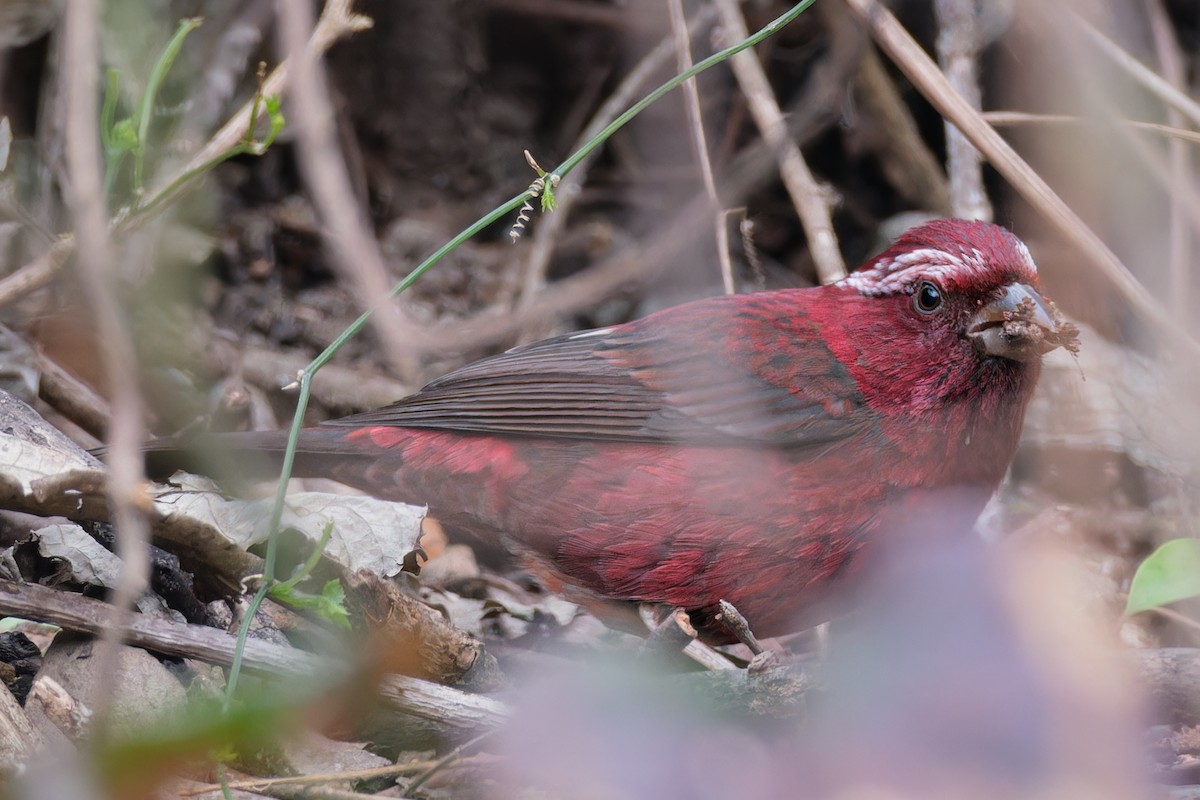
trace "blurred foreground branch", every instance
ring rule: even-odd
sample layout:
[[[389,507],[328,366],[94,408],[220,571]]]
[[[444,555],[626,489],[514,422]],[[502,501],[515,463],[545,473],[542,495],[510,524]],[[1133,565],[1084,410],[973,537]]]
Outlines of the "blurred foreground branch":
[[[117,215],[109,221],[109,229],[133,230],[145,223],[194,185],[194,179],[206,173],[206,167],[236,146],[252,133],[250,127],[256,116],[256,100],[252,99],[245,104],[186,162],[173,171],[148,192],[136,211],[128,216]],[[0,306],[8,304],[33,291],[47,286],[76,252],[77,242],[75,233],[67,233],[59,238],[47,251],[0,280]],[[346,25],[344,14],[323,12],[307,45],[307,52],[315,58],[341,39],[362,29],[361,25]],[[262,96],[279,95],[288,89],[290,78],[289,63],[285,60],[267,75],[261,86]],[[342,11],[341,4],[334,4],[336,11]]]

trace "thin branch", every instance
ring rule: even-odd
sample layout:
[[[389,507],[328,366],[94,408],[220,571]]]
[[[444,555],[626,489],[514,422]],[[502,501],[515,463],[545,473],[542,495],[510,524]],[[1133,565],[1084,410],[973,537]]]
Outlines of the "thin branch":
[[[408,395],[417,388],[367,369],[330,363],[314,377],[312,387],[313,397],[323,405],[346,413],[380,407]],[[241,350],[243,374],[248,381],[275,393],[295,381],[296,375],[312,360],[308,354],[293,349],[278,349],[247,344]]]
[[[877,51],[872,47],[866,53],[854,78],[854,92],[862,113],[873,118],[876,127],[880,130],[878,149],[884,176],[901,197],[920,208],[946,216],[951,214],[949,183],[944,168],[923,137],[912,114]],[[829,6],[825,5],[827,16],[833,16]]]
[[[515,308],[520,312],[528,311],[535,304],[543,287],[554,243],[566,225],[571,210],[581,195],[581,188],[587,177],[591,165],[600,152],[596,150],[562,178],[556,193],[558,204],[553,214],[542,214],[534,231],[520,296]],[[643,86],[649,83],[654,73],[667,63],[673,52],[672,40],[668,38],[662,41],[635,66],[598,110],[578,138],[574,148],[579,149],[599,133],[631,103]],[[710,24],[715,18],[715,12],[707,8],[693,19],[689,32],[693,33]],[[435,343],[427,352],[444,351],[439,337],[434,334]]]
[[[1133,134],[1129,126],[1116,126],[1114,130],[1116,135],[1128,149],[1145,165],[1152,176],[1172,199],[1173,217],[1176,212],[1180,217],[1180,226],[1184,219],[1191,218],[1191,230],[1200,231],[1200,193],[1192,181],[1178,181],[1179,175],[1173,162],[1164,160],[1157,149],[1148,146],[1146,142]],[[1183,233],[1190,233],[1188,226],[1183,226]]]
[[[1073,11],[1067,9],[1068,15],[1073,19],[1102,54],[1106,56],[1138,83],[1155,95],[1167,105],[1183,114],[1195,124],[1200,126],[1200,104],[1133,56]]]
[[[194,179],[205,172],[207,166],[238,145],[247,135],[254,115],[255,101],[251,100],[245,104],[183,165],[167,176],[152,190],[147,193],[137,212],[130,215],[119,213],[110,221],[110,228],[125,230],[135,229],[154,217],[157,211],[163,209],[194,185]],[[33,291],[47,286],[75,251],[76,241],[74,234],[69,233],[62,236],[44,253],[0,281],[0,307],[8,304]],[[357,31],[362,27],[346,26],[345,21],[322,14],[307,48],[314,57],[325,51],[338,40]],[[262,85],[262,93],[267,96],[283,94],[289,84],[288,65],[286,60],[269,73]]]
[[[39,396],[67,418],[95,437],[102,439],[108,430],[112,414],[110,403],[48,356],[39,352],[36,357],[36,366],[40,375],[39,386]]]
[[[1186,210],[1181,195],[1191,189],[1194,176],[1190,154],[1182,141],[1174,140],[1170,143],[1170,180],[1168,190],[1170,202],[1170,218],[1168,222],[1168,262],[1167,271],[1170,284],[1170,307],[1177,321],[1182,322],[1188,314],[1191,277],[1190,265],[1193,249],[1193,232],[1185,223]],[[1186,92],[1187,71],[1182,53],[1168,14],[1161,0],[1145,0],[1144,4],[1165,80],[1182,92]],[[1168,123],[1177,127],[1183,125],[1183,116],[1177,109],[1169,108],[1167,114]]]
[[[647,16],[637,13],[641,10],[638,5],[624,6],[612,6],[577,0],[485,0],[485,5],[503,11],[560,20],[580,25],[609,27],[624,30],[641,27]]]
[[[291,0],[277,0],[276,7],[282,48],[293,67],[295,76],[291,97],[297,123],[300,165],[316,207],[325,224],[324,235],[360,306],[372,312],[372,321],[393,367],[403,378],[412,378],[417,367],[411,353],[406,356],[403,345],[423,339],[423,332],[414,324],[401,318],[399,309],[390,299],[391,280],[365,214],[358,201],[337,142],[333,121],[335,117],[323,69],[313,48],[306,46],[314,31],[311,6]],[[322,16],[338,28],[359,29],[366,23],[351,11],[351,0],[327,0]]]
[[[1062,125],[1093,126],[1097,124],[1096,120],[1070,115],[1038,114],[1034,113],[1007,111],[991,111],[980,114],[983,120],[995,126],[1030,125]],[[1200,145],[1200,133],[1169,125],[1138,120],[1120,119],[1108,119],[1108,123],[1127,126],[1139,130],[1157,133],[1186,142]]]
[[[70,258],[76,248],[74,235],[68,234],[59,238],[45,251],[34,260],[24,265],[0,280],[0,307],[7,305],[36,290],[48,285]]]
[[[285,776],[281,777],[248,779],[224,784],[201,784],[178,792],[179,797],[189,797],[221,791],[223,787],[256,791],[265,791],[275,787],[292,785],[307,786],[318,786],[328,783],[341,783],[377,780],[419,774],[441,763],[446,757],[400,763],[381,767],[326,773]],[[459,769],[493,765],[500,760],[500,756],[484,753],[475,755],[460,755],[450,767]],[[358,798],[370,796],[359,794]]]
[[[1172,608],[1159,606],[1151,609],[1150,610],[1159,615],[1178,624],[1194,634],[1200,633],[1200,622]]]
[[[935,0],[934,5],[940,31],[936,41],[938,62],[951,85],[976,110],[981,109],[981,95],[978,83],[977,57],[983,45],[979,15],[981,11],[973,0]],[[982,155],[952,122],[945,120],[947,164],[952,212],[956,217],[992,221],[993,209],[983,186]]]
[[[693,77],[686,81],[682,87],[693,145],[707,196],[715,213],[714,226],[718,259],[725,293],[732,294],[736,292],[730,252],[730,245],[726,217],[718,197],[704,127],[697,86],[697,79]],[[693,64],[690,47],[690,40],[681,0],[667,0],[679,71],[687,71]]]
[[[731,57],[731,66],[764,139],[778,156],[781,178],[794,204],[807,238],[820,281],[826,284],[837,281],[847,274],[832,225],[827,192],[819,186],[810,171],[799,148],[790,138],[776,99],[760,63],[753,53],[743,51]],[[730,40],[744,39],[748,34],[744,19],[734,0],[715,0],[723,26]]]
[[[121,565],[109,621],[103,630],[97,655],[95,691],[87,703],[101,718],[115,687],[119,648],[132,621],[132,606],[148,584],[150,566],[148,525],[138,506],[146,502],[142,490],[144,475],[139,447],[144,438],[135,349],[114,292],[113,258],[103,200],[103,171],[99,148],[97,86],[99,1],[77,0],[68,5],[64,29],[63,64],[66,104],[65,132],[66,160],[71,180],[65,190],[80,247],[75,260],[94,307],[105,372],[113,394],[113,411],[109,434],[109,471],[108,494],[116,527],[116,549]]]
[[[425,680],[387,674],[378,687],[385,705],[397,711],[460,729],[497,726],[507,719],[509,711],[502,703],[484,696],[470,694]],[[101,635],[110,623],[112,608],[108,604],[73,593],[52,589],[35,584],[0,580],[0,614],[58,625],[64,629],[95,635]],[[128,643],[158,653],[196,659],[227,667],[232,663],[237,640],[224,631],[206,626],[174,622],[145,615],[135,615],[128,630]],[[243,660],[247,672],[266,677],[311,678],[318,675],[332,679],[348,676],[346,664],[317,656],[309,652],[257,639],[246,641]]]

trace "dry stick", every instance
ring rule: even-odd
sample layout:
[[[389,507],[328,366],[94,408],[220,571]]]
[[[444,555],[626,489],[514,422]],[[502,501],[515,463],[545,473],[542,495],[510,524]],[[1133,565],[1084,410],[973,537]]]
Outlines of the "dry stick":
[[[1191,120],[1193,124],[1200,125],[1200,104],[1138,60],[1074,12],[1068,11],[1069,15],[1080,27],[1101,52],[1127,73],[1132,79],[1141,84],[1169,106],[1177,110]]]
[[[951,208],[949,182],[941,164],[922,136],[912,115],[877,52],[873,48],[864,55],[860,69],[854,77],[855,94],[864,113],[874,118],[878,126],[886,134],[882,137],[880,158],[885,178],[901,196],[920,208],[948,216],[952,213]]]
[[[412,386],[373,371],[335,364],[327,364],[312,380],[312,397],[323,405],[346,412],[363,411],[389,404],[411,393]],[[311,354],[291,349],[276,349],[246,344],[242,350],[242,373],[249,382],[275,392],[294,382],[297,374],[311,361]]]
[[[1193,176],[1192,163],[1188,150],[1182,141],[1172,140],[1170,144],[1170,180],[1168,188],[1170,207],[1168,253],[1168,275],[1170,286],[1170,307],[1177,321],[1183,322],[1188,312],[1188,298],[1190,291],[1190,265],[1194,232],[1185,225],[1185,211],[1180,195],[1191,189]],[[1182,92],[1186,86],[1186,69],[1182,53],[1168,14],[1161,0],[1144,0],[1152,34],[1162,67],[1164,79]],[[1183,117],[1177,109],[1168,108],[1167,121],[1175,127],[1183,125]]]
[[[179,181],[179,177],[202,167],[237,145],[247,133],[251,119],[255,111],[255,104],[253,98],[234,114],[186,164],[167,180],[163,182],[157,192],[150,194],[162,194]],[[307,45],[306,56],[315,59],[325,52],[335,43],[345,37],[361,31],[369,22],[368,18],[344,14],[342,7],[329,4],[324,8]],[[269,73],[262,86],[262,95],[267,96],[282,95],[293,82],[290,75],[291,63],[286,59]]]
[[[323,235],[360,306],[371,311],[371,323],[375,326],[391,365],[404,379],[414,378],[417,365],[410,351],[406,354],[404,344],[422,340],[423,332],[402,317],[398,306],[390,301],[391,282],[376,240],[356,196],[337,142],[326,78],[318,58],[306,44],[314,30],[310,4],[284,0],[276,0],[281,48],[293,66],[295,78],[291,98],[297,124],[300,165],[319,213],[326,225]],[[352,13],[349,0],[327,0],[324,14],[333,20],[342,20],[345,27],[361,29],[365,19]]]
[[[0,280],[0,306],[6,305],[33,291],[49,284],[53,278],[69,259],[74,251],[75,241],[74,236],[67,234],[57,239],[51,247],[36,258]]]
[[[1084,125],[1093,126],[1097,124],[1095,120],[1077,116],[1007,111],[991,111],[981,113],[981,118],[990,124],[997,126],[1005,126],[1029,124],[1034,125]],[[1105,120],[1116,125],[1127,126],[1136,130],[1142,130],[1161,134],[1185,142],[1200,144],[1200,133],[1168,125],[1138,120],[1122,119]]]
[[[144,210],[164,207],[194,184],[184,179],[238,145],[247,134],[255,105],[253,98],[245,104],[182,166],[177,169],[147,194],[139,212],[131,215],[120,213],[109,224],[127,229],[135,228],[154,216]],[[74,252],[76,244],[75,236],[69,233],[62,236],[44,253],[0,281],[0,306],[10,303],[29,293],[48,285]],[[323,13],[308,44],[309,52],[315,55],[322,53],[338,40],[359,30],[345,25],[345,20]],[[266,96],[282,94],[288,83],[288,64],[284,61],[268,75],[261,89]]]
[[[1174,169],[1174,164],[1163,160],[1156,149],[1148,147],[1146,143],[1134,135],[1128,126],[1114,126],[1115,133],[1127,147],[1145,165],[1152,176],[1173,199],[1172,205],[1181,217],[1190,218],[1192,229],[1200,231],[1200,195],[1195,184],[1190,181],[1179,182],[1179,173]],[[1184,232],[1189,233],[1188,229],[1184,227]]]
[[[1162,606],[1148,609],[1186,628],[1193,633],[1200,633],[1200,621],[1195,620],[1188,616],[1171,608]]]
[[[37,353],[35,363],[40,376],[38,392],[41,398],[65,417],[82,428],[88,433],[100,439],[105,437],[113,411],[108,401],[101,397],[88,385],[81,381],[43,353]]]
[[[571,209],[581,195],[581,189],[591,165],[599,153],[598,148],[562,178],[556,192],[557,204],[555,212],[541,217],[534,229],[533,242],[528,258],[520,299],[516,305],[518,312],[528,312],[539,298],[548,268],[554,244],[566,224]],[[596,135],[631,104],[640,90],[668,60],[673,52],[672,39],[666,38],[639,62],[598,110],[577,139],[575,151]],[[695,17],[690,27],[691,34],[712,22],[716,15],[711,9],[706,9]],[[446,351],[440,340],[430,350]],[[526,326],[517,325],[512,330],[518,330]],[[468,342],[463,347],[478,346]]]
[[[576,0],[485,0],[485,5],[501,10],[592,26],[603,26],[621,29],[635,27],[639,17],[637,4],[623,7],[604,5]]]
[[[505,314],[481,313],[453,325],[440,327],[433,336],[437,352],[470,351],[509,339],[532,325],[543,324],[548,317],[569,315],[594,308],[599,299],[608,297],[633,283],[644,283],[652,280],[668,269],[682,248],[693,241],[696,226],[708,213],[708,198],[700,197],[694,199],[656,229],[654,238],[648,242],[629,246],[599,264],[548,285],[530,304]],[[753,158],[742,169],[731,169],[722,177],[723,195],[732,206],[741,203],[755,187],[760,186],[768,171],[774,175],[773,160]],[[760,147],[753,144],[750,149],[759,153]]]
[[[433,341],[428,352],[453,352],[470,351],[508,341],[535,325],[544,325],[547,319],[595,307],[598,300],[614,294],[634,281],[650,281],[669,265],[684,241],[690,241],[698,219],[707,213],[704,203],[693,203],[678,212],[658,235],[650,246],[632,247],[593,267],[540,289],[553,238],[566,219],[565,211],[578,197],[578,182],[595,154],[591,154],[561,180],[558,192],[558,211],[541,219],[534,231],[534,245],[521,302],[512,313],[481,312],[455,325],[438,327],[430,334]],[[755,189],[777,174],[776,159],[762,140],[748,148],[722,178],[722,194],[730,205],[741,203]],[[579,139],[586,141],[622,110],[642,78],[639,73],[650,74],[669,58],[673,51],[670,39],[664,41],[635,68],[600,110],[591,126]],[[797,102],[788,119],[789,129],[799,141],[812,136],[822,125],[822,110],[833,101],[826,99],[827,90],[819,88],[805,93],[803,101]],[[840,60],[824,69],[829,80],[816,82],[821,86],[840,86],[852,72],[845,60],[845,33],[834,37],[834,58]],[[716,17],[714,8],[707,6],[691,20],[693,33]],[[940,169],[934,159],[929,160],[935,173]],[[946,196],[943,175],[941,196]]]
[[[404,798],[411,798],[416,791],[438,773],[442,771],[463,757],[465,752],[491,737],[496,733],[496,729],[485,732],[458,746],[442,757],[428,769],[417,776],[404,788],[400,796]]]
[[[726,215],[722,209],[717,193],[704,127],[697,87],[697,78],[693,77],[685,82],[682,87],[692,140],[706,193],[715,213],[714,226],[718,257],[725,294],[734,294],[736,290],[730,253],[730,245]],[[691,68],[693,64],[690,48],[690,41],[681,0],[668,0],[668,7],[677,58],[678,71],[683,72]]]
[[[248,779],[228,782],[224,784],[204,784],[177,791],[179,797],[188,797],[221,791],[222,786],[232,789],[245,789],[253,791],[267,790],[277,786],[293,785],[312,786],[334,782],[355,782],[400,777],[423,772],[432,768],[442,761],[445,757],[437,759],[399,763],[382,767],[327,773],[314,773],[271,778]],[[492,765],[500,760],[500,756],[484,753],[483,754],[460,756],[451,767],[458,769]],[[365,795],[359,794],[357,798],[362,799]]]
[[[282,786],[274,789],[257,792],[259,794],[279,800],[363,800],[364,795],[353,791],[324,786],[308,787],[296,787]]]
[[[981,119],[980,114],[956,93],[929,57],[890,12],[874,0],[843,0],[865,21],[876,40],[936,110],[955,123],[995,167],[1031,205],[1091,259],[1142,319],[1160,336],[1163,342],[1182,345],[1194,356],[1200,356],[1200,345],[1171,321],[1169,316],[1108,247],[990,125]]]
[[[390,675],[385,677],[378,688],[387,705],[397,711],[464,730],[500,725],[510,713],[505,705],[495,700],[415,678]],[[0,580],[0,611],[5,615],[49,623],[68,630],[95,635],[102,634],[110,623],[112,607],[100,601],[34,584]],[[220,629],[136,615],[128,630],[128,643],[158,653],[197,659],[226,667],[231,664],[236,646],[236,638]],[[322,675],[345,676],[348,665],[319,657],[310,652],[251,638],[246,643],[243,659],[246,670],[254,674],[269,677],[309,678]]]
[[[827,192],[819,186],[810,171],[799,148],[789,137],[782,113],[759,61],[752,52],[746,51],[733,56],[730,63],[757,125],[766,141],[778,155],[781,178],[794,204],[807,238],[819,279],[824,284],[834,283],[846,275],[846,269],[831,222]],[[744,19],[734,0],[715,0],[727,36],[734,41],[746,38],[748,34]]]
[[[534,325],[544,324],[548,317],[575,314],[595,307],[598,299],[608,297],[633,281],[648,282],[667,269],[683,245],[692,241],[698,220],[707,215],[708,198],[698,198],[687,205],[665,225],[657,229],[655,238],[647,245],[631,246],[597,265],[548,285],[525,306],[501,315],[482,313],[462,322],[437,330],[436,347],[439,352],[468,351],[508,339]]]
[[[940,30],[936,43],[938,61],[949,82],[974,109],[981,109],[981,95],[978,83],[977,57],[983,44],[979,21],[979,11],[974,0],[935,0],[934,7]],[[983,185],[982,156],[953,123],[945,119],[947,166],[950,182],[950,199],[953,216],[990,221],[995,216]]]
[[[109,469],[108,494],[116,527],[116,553],[120,559],[120,574],[96,656],[96,682],[93,696],[85,701],[101,719],[115,687],[120,646],[133,616],[132,606],[149,582],[149,530],[138,506],[147,502],[141,490],[144,474],[139,448],[144,437],[141,418],[142,409],[134,347],[113,290],[112,254],[103,198],[103,175],[100,157],[96,77],[98,73],[98,0],[77,0],[68,5],[64,26],[63,71],[66,101],[65,131],[66,161],[71,184],[65,190],[80,247],[75,260],[95,310],[104,367],[113,393],[113,412],[109,434]]]
[[[440,326],[432,333],[434,353],[472,351],[509,340],[531,326],[544,324],[548,317],[563,316],[594,308],[599,300],[613,295],[631,284],[651,281],[668,268],[684,244],[693,241],[695,226],[707,213],[707,198],[700,198],[676,212],[666,224],[658,227],[651,242],[627,247],[604,261],[576,274],[550,284],[528,303],[509,313],[498,314],[492,309],[450,326]],[[777,174],[776,160],[765,142],[759,141],[749,146],[721,176],[722,195],[731,206],[743,203],[750,193]],[[818,110],[826,107],[823,88],[805,93],[813,102],[798,102],[788,121],[798,141],[804,141],[824,126],[825,114]],[[835,66],[828,70],[832,85],[842,85],[849,66]],[[578,171],[578,167],[563,178],[559,189],[560,207],[573,196],[562,191]],[[556,212],[545,219],[535,232],[536,237],[544,228],[557,224],[562,213]],[[653,57],[669,58],[672,52],[669,39],[656,49]],[[692,27],[707,23],[708,16],[703,12],[693,19]]]

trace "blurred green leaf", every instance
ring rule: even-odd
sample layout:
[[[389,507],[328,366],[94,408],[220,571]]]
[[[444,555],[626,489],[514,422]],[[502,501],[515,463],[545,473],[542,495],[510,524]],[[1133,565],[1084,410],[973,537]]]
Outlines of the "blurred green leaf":
[[[127,117],[116,122],[112,128],[110,140],[112,152],[117,153],[129,152],[138,146],[138,135],[132,119]]]
[[[282,106],[281,97],[272,95],[265,98],[265,105],[268,115],[270,126],[268,134],[260,144],[260,149],[263,151],[272,144],[285,125],[285,118],[282,112]]]
[[[557,205],[557,199],[554,193],[554,187],[551,181],[547,179],[540,199],[540,203],[542,212],[546,213],[554,211]]]
[[[1143,561],[1133,578],[1125,613],[1130,615],[1200,595],[1200,540],[1187,538],[1167,541]]]
[[[236,754],[258,751],[279,737],[280,733],[293,728],[297,710],[302,707],[306,694],[315,690],[289,684],[278,690],[261,687],[225,707],[216,699],[198,699],[170,718],[146,724],[131,734],[114,738],[101,736],[93,743],[100,776],[111,797],[149,797],[154,789],[186,766],[213,761],[231,761]]]
[[[166,76],[177,57],[188,34],[201,24],[201,18],[190,18],[180,22],[174,35],[161,54],[152,71],[135,114],[136,136],[134,154],[133,177],[133,185],[135,192],[140,192],[143,185],[143,168],[146,152],[146,145],[149,135],[149,126],[157,96]]]
[[[345,595],[340,583],[336,578],[327,582],[319,595],[304,592],[289,583],[275,584],[268,593],[272,598],[296,608],[309,610],[343,628],[350,629],[349,615],[345,605]]]

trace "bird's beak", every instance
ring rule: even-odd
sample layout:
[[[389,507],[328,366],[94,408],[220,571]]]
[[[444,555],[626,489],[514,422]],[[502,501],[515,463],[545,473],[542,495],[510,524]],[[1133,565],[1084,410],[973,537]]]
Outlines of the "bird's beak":
[[[1029,360],[1054,349],[1063,343],[1060,338],[1057,324],[1045,298],[1034,288],[1026,284],[1014,283],[1005,287],[1003,295],[980,308],[971,320],[967,330],[967,336],[981,354],[1021,361]]]

